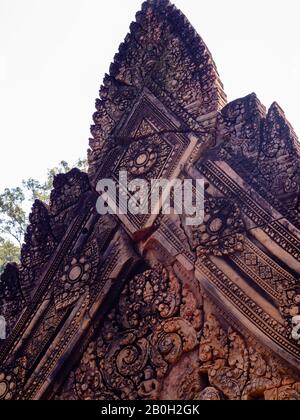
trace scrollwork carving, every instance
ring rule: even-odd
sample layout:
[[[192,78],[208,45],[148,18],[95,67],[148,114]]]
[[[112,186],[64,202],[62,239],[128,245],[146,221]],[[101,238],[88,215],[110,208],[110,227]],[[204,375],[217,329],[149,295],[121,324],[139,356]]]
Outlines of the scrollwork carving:
[[[185,291],[185,301],[181,302],[181,295],[182,285],[171,269],[165,269],[160,265],[136,275],[125,287],[115,308],[110,313],[102,326],[100,334],[96,340],[92,341],[85,353],[75,374],[74,392],[82,399],[103,399],[110,395],[113,399],[158,399],[162,388],[162,382],[168,371],[169,366],[174,365],[186,353],[194,349],[198,343],[198,335],[194,325],[199,331],[201,320],[201,314],[195,300],[190,296],[191,292]],[[188,311],[187,306],[188,302],[192,303],[195,312],[193,317]],[[88,371],[95,371],[94,377],[86,376]]]
[[[185,320],[178,318],[174,318],[169,320],[164,321],[160,324],[156,328],[151,339],[152,344],[151,349],[151,359],[157,370],[157,374],[158,378],[162,378],[166,373],[169,365],[175,364],[183,353],[192,351],[198,343],[197,335],[193,327]]]

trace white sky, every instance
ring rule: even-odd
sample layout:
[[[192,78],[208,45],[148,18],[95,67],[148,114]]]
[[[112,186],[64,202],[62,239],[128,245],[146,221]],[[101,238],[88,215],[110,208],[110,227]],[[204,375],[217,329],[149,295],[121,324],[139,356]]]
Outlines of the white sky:
[[[140,0],[0,0],[0,190],[7,186],[11,187],[19,184],[23,178],[32,177],[44,179],[47,168],[54,166],[62,159],[72,162],[86,155],[94,105],[104,75],[141,4]],[[174,0],[175,4],[182,10],[205,41],[212,53],[230,101],[255,91],[263,103],[268,106],[275,100],[280,104],[298,134],[300,134],[300,112],[298,104],[300,96],[300,0]]]

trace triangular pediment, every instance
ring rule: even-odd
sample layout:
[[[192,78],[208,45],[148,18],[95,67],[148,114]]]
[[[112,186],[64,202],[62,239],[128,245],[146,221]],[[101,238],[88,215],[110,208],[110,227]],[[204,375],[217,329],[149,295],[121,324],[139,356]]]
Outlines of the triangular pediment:
[[[90,141],[89,161],[91,174],[94,174],[97,163],[101,158],[101,152],[104,146],[111,147],[114,141],[114,130],[120,121],[130,112],[142,90],[146,88],[155,96],[193,129],[197,128],[197,121],[204,116],[220,110],[226,104],[226,97],[215,64],[209,51],[204,42],[181,12],[167,0],[149,0],[144,3],[141,11],[137,13],[135,22],[131,24],[129,33],[121,45],[110,67],[110,72],[105,78],[100,91],[100,99],[96,102],[97,111],[94,115],[95,124],[91,130],[93,137]]]
[[[49,206],[37,200],[33,207],[19,265],[8,265],[0,280],[0,338],[5,332],[5,339],[0,346],[0,399],[193,400],[300,399],[300,288],[299,145],[295,134],[279,106],[275,102],[268,112],[254,94],[226,104],[226,97],[210,52],[182,13],[167,0],[149,0],[144,3],[106,76],[97,101],[89,153],[89,175],[74,169],[55,178]],[[191,187],[195,200],[201,198],[202,219],[193,225],[187,223],[188,210],[164,212],[161,197],[155,195],[147,212],[131,212],[127,205],[135,190],[127,187],[127,181],[142,181],[151,186],[139,200],[143,205],[157,187],[151,180],[192,181]],[[109,186],[98,187],[98,180],[113,181],[116,193],[113,204],[106,202],[105,208],[123,210],[102,214],[97,205],[100,195],[109,196]],[[170,210],[185,199],[171,191]],[[199,179],[206,190],[195,188]],[[125,183],[120,173],[127,174]]]

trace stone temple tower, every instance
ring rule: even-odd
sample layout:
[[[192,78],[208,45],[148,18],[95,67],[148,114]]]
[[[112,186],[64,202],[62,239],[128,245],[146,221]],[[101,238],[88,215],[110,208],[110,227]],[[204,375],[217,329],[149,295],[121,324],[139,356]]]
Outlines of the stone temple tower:
[[[37,200],[33,207],[19,266],[9,264],[0,280],[0,313],[6,319],[7,339],[0,341],[0,399],[105,399],[252,400],[283,400],[300,399],[300,152],[298,139],[280,107],[275,102],[268,111],[254,94],[228,103],[213,59],[207,47],[180,11],[167,0],[148,0],[143,5],[104,79],[96,105],[88,152],[89,173],[85,174],[76,169],[55,179],[49,206]],[[192,226],[186,223],[187,214],[163,214],[161,199],[155,204],[159,214],[99,214],[96,209],[98,181],[105,178],[119,182],[120,171],[127,171],[128,179],[201,179],[205,180],[204,219],[200,225]]]

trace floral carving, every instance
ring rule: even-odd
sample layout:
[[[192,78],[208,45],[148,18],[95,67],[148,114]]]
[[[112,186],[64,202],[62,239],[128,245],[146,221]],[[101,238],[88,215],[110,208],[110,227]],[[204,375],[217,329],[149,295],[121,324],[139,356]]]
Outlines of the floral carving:
[[[297,386],[299,378],[294,372],[281,361],[272,355],[265,349],[257,344],[252,338],[245,339],[239,334],[231,328],[225,330],[213,315],[208,315],[200,342],[199,352],[200,366],[200,372],[207,374],[211,386],[218,390],[220,396],[230,400],[239,399],[273,399],[276,394],[276,399],[280,399],[284,396],[284,392],[279,398],[279,390],[287,384],[291,395],[296,395],[299,390]]]
[[[202,308],[201,303],[197,302],[194,294],[189,287],[185,285],[182,289],[182,302],[180,306],[180,317],[188,321],[198,333],[203,325],[203,312]]]
[[[124,161],[125,167],[130,174],[137,176],[145,175],[150,171],[157,161],[158,155],[156,148],[150,142],[148,146],[143,140],[137,141],[139,142],[134,142],[128,150],[128,156],[126,156]]]
[[[115,309],[111,311],[106,320],[97,339],[91,342],[82,359],[79,367],[75,372],[73,390],[80,399],[103,399],[109,397],[115,399],[158,399],[160,394],[163,379],[166,375],[169,367],[177,362],[183,354],[192,351],[198,344],[197,332],[191,323],[184,317],[187,311],[182,309],[182,317],[178,317],[181,303],[181,284],[173,272],[159,265],[154,268],[137,275],[125,287]],[[195,316],[194,322],[199,329],[199,310],[194,302]]]
[[[197,254],[200,259],[205,258],[205,256],[211,254],[216,256],[229,255],[243,250],[244,235],[245,227],[240,210],[236,203],[231,200],[224,198],[214,198],[210,197],[206,199],[204,206],[205,212],[203,224],[194,228],[193,231],[193,244],[197,250]]]
[[[97,111],[94,115],[95,125],[90,129],[93,137],[90,141],[91,150],[89,152],[90,172],[92,176],[96,173],[98,164],[104,151],[115,145],[112,134],[120,119],[130,112],[142,88],[148,88],[161,94],[159,99],[180,116],[194,129],[197,125],[196,118],[200,116],[219,109],[226,103],[226,97],[214,63],[206,46],[181,13],[169,2],[161,0],[153,3],[145,2],[134,23],[130,26],[130,32],[121,46],[110,69],[110,75],[106,76],[100,92],[101,99],[96,102]]]
[[[192,326],[192,325],[183,319],[179,318],[172,318],[174,319],[167,320],[158,325],[151,338],[151,351],[152,349],[151,359],[157,370],[157,374],[158,378],[162,378],[166,373],[169,365],[175,364],[183,353],[189,352],[194,349],[198,342],[196,332]]]
[[[98,250],[97,241],[93,240],[88,246],[81,257],[73,256],[64,266],[62,272],[58,274],[58,277],[55,283],[54,291],[55,305],[57,310],[65,308],[78,300],[80,296],[86,293],[93,282],[97,273],[98,263]]]
[[[12,397],[17,387],[16,382],[16,378],[11,374],[6,374],[0,371],[0,400],[11,400]]]
[[[148,331],[149,327],[157,324],[159,318],[169,318],[173,316],[177,313],[179,307],[181,286],[177,278],[172,272],[170,273],[160,265],[156,270],[148,270],[141,274],[135,277],[135,282],[131,282],[128,287],[126,287],[121,296],[119,304],[121,311],[120,322],[126,328],[137,328],[143,333]]]
[[[19,276],[19,272],[17,266],[12,264],[8,264],[5,269],[0,279],[0,315],[5,316],[6,326],[6,336],[8,337],[15,326],[20,315],[25,305],[25,300],[21,288]]]

